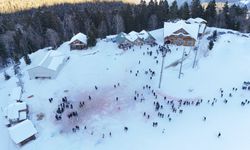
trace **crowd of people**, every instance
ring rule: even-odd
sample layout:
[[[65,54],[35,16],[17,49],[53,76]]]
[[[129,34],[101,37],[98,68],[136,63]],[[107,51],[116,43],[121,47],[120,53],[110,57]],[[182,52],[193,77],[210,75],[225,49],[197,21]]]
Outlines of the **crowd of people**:
[[[153,127],[159,127],[159,122],[154,120],[157,116],[160,119],[164,119],[170,123],[173,119],[174,114],[181,115],[184,111],[186,107],[197,107],[203,104],[207,104],[213,106],[221,100],[218,99],[223,99],[223,101],[226,105],[228,103],[235,93],[239,91],[238,88],[234,87],[232,89],[228,95],[221,87],[219,90],[220,96],[211,100],[203,100],[202,98],[192,99],[170,98],[164,95],[158,93],[154,85],[154,81],[157,74],[156,68],[146,66],[142,67],[143,61],[138,58],[138,64],[129,70],[130,77],[137,78],[146,77],[145,84],[141,85],[141,89],[134,89],[133,95],[130,95],[132,101],[137,105],[141,103],[147,102],[152,103],[152,110],[147,110],[143,112],[142,117],[151,122]],[[61,103],[59,104],[55,113],[55,120],[60,121],[65,118],[61,115],[66,112],[67,119],[75,118],[79,117],[78,110],[85,109],[83,108],[87,105],[86,100],[91,101],[93,100],[94,95],[86,95],[87,99],[79,101],[78,108],[74,109],[78,106],[75,106],[69,101],[67,97],[63,97]],[[160,54],[159,50],[153,51],[148,50],[146,52],[142,50],[142,55],[147,55],[152,58],[153,63],[155,60],[157,67],[159,62],[158,58]],[[81,130],[81,125],[76,124],[72,126],[72,132],[76,132]],[[244,82],[241,90],[250,90],[250,82]],[[100,134],[102,138],[108,137],[112,137],[112,133],[110,130],[109,132]],[[116,94],[118,95],[113,95],[115,100],[116,101],[120,101],[122,95]],[[250,103],[250,101],[246,99],[241,102],[241,105],[244,106]],[[109,85],[115,89],[120,87],[120,82],[115,83],[117,84]],[[93,91],[103,90],[95,84]],[[201,116],[201,121],[206,122],[208,116]],[[125,133],[128,132],[128,126],[125,125],[123,129]],[[222,134],[219,130],[217,137],[220,138]],[[49,98],[49,102],[51,103],[53,102],[53,98]],[[90,135],[94,135],[94,130],[92,130]],[[86,124],[82,129],[87,130]],[[162,133],[165,133],[165,127],[162,131]]]

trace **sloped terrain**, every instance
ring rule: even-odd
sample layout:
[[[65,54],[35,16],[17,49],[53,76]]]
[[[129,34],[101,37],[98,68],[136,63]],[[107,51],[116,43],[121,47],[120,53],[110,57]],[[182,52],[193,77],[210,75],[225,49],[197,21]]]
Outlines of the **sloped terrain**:
[[[194,53],[193,48],[170,46],[172,52],[167,54],[165,60],[162,84],[160,89],[158,88],[160,71],[162,58],[157,46],[153,47],[145,45],[141,47],[134,47],[126,51],[120,50],[113,42],[98,41],[97,46],[86,51],[69,51],[68,41],[61,45],[58,50],[71,58],[64,66],[55,80],[29,80],[27,69],[32,66],[26,66],[23,60],[21,65],[22,79],[24,83],[24,91],[22,98],[30,107],[30,118],[35,125],[38,131],[37,139],[21,147],[16,146],[10,139],[2,118],[0,120],[0,144],[3,149],[13,150],[17,149],[28,150],[36,149],[41,150],[45,149],[50,150],[58,149],[65,150],[80,149],[103,150],[118,149],[122,150],[135,149],[156,149],[191,150],[195,149],[212,150],[218,150],[222,149],[233,150],[237,149],[246,150],[250,148],[249,142],[250,138],[249,122],[250,108],[250,90],[242,90],[243,81],[250,81],[250,72],[248,64],[250,63],[249,55],[250,39],[237,32],[229,32],[223,29],[209,28],[207,33],[201,41],[198,57],[197,66],[193,68]],[[10,92],[16,85],[16,78],[11,67],[6,71],[12,76],[10,80],[5,81],[2,74],[0,80],[1,111],[10,103]],[[212,51],[207,51],[207,38],[215,30],[227,33],[219,35]],[[55,116],[59,105],[63,103],[61,99],[66,96],[70,107],[63,112],[61,120],[56,120]],[[182,74],[180,80],[178,76],[180,64],[169,67],[166,67],[182,57],[183,50],[188,54],[183,63]],[[46,53],[46,48],[30,55],[33,65],[39,62]],[[162,44],[163,35],[162,28],[151,32],[159,44]],[[39,113],[44,113],[44,117],[41,121],[36,118]],[[79,125],[79,129],[75,133],[71,130]],[[70,113],[77,111],[77,115],[69,117]],[[48,98],[53,98],[53,102],[49,102]],[[4,112],[0,111],[1,118]],[[127,132],[123,129],[127,127]],[[80,106],[83,101],[84,105]],[[217,137],[220,132],[221,136]]]

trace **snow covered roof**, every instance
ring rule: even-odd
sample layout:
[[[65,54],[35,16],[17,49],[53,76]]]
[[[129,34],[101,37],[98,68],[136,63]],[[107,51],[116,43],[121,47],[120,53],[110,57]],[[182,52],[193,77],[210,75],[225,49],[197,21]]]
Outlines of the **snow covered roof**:
[[[126,34],[126,38],[132,42],[133,42],[139,38],[138,33],[139,32],[131,31],[127,36]]]
[[[174,32],[180,30],[178,29],[183,29],[187,32],[189,36],[195,39],[197,39],[199,30],[199,24],[195,23],[196,24],[187,24],[184,20],[180,20],[176,22],[164,22],[164,37],[166,37],[174,34]]]
[[[120,33],[116,36],[124,36],[124,38],[127,34],[123,32]]]
[[[139,34],[138,32],[138,36],[142,39],[147,39],[149,36],[148,32],[144,30],[142,30]]]
[[[138,34],[138,35],[140,38],[145,40],[146,39],[150,37],[154,38],[153,37],[149,32],[148,32],[144,30],[143,30],[139,33]]]
[[[200,25],[199,32],[199,33],[203,33],[206,27],[206,25],[207,21],[201,18],[190,18],[185,22],[192,24],[199,24]]]
[[[117,35],[110,35],[106,36],[106,39],[112,39],[117,37]]]
[[[66,57],[65,55],[58,51],[52,50],[48,52],[47,53],[38,65],[34,67],[40,66],[51,70],[52,70],[56,71],[59,67],[64,61]]]
[[[71,38],[70,42],[68,43],[71,43],[75,41],[76,40],[78,40],[86,44],[87,42],[87,36],[86,35],[82,33],[79,33],[77,34]]]
[[[25,114],[20,114],[20,111],[28,109],[27,108],[27,106],[25,102],[19,103],[21,102],[17,102],[9,105],[8,106],[5,110],[5,117],[6,115],[7,119],[12,120],[21,119],[19,120],[26,119],[26,111]]]
[[[32,122],[31,121],[27,119],[27,120],[21,122],[16,125],[9,128],[8,129],[11,139],[17,144],[18,144],[23,141],[36,134],[37,132],[37,131],[34,126]]]
[[[22,89],[19,85],[18,87],[16,87],[12,90],[11,95],[11,100],[15,100],[13,101],[20,100],[21,99]]]
[[[121,43],[127,40],[131,42],[134,42],[138,39],[142,40],[146,40],[148,37],[152,37],[153,39],[153,36],[151,34],[144,30],[143,30],[139,33],[135,31],[131,31],[131,32],[127,34],[123,32],[122,32],[116,36],[116,39],[117,43]]]
[[[198,18],[189,18],[187,21],[187,22],[192,23],[199,23],[199,24],[203,23],[207,23],[207,21],[201,18],[197,17]]]

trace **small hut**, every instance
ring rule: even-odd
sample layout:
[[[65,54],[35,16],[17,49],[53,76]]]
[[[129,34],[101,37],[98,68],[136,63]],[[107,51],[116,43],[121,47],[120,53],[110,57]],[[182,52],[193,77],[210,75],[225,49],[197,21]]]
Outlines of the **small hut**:
[[[79,33],[74,36],[72,38],[69,43],[70,47],[70,50],[80,50],[87,49],[87,37],[86,35],[82,33]]]
[[[23,121],[19,123],[14,126],[8,128],[9,133],[11,138],[14,142],[15,143],[21,146],[29,142],[29,141],[34,140],[36,139],[35,135],[37,132],[37,131],[34,126],[32,122],[31,121],[27,119],[28,120]]]
[[[4,115],[6,123],[5,123],[8,127],[12,125],[20,122],[26,119],[27,119],[28,111],[28,105],[24,102],[15,102],[17,103],[10,104],[6,109],[5,107],[4,114]]]

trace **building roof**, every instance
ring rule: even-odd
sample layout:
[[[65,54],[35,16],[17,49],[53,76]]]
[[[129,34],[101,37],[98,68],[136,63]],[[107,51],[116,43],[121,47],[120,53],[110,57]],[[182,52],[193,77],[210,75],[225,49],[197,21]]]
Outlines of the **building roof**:
[[[18,87],[16,87],[12,90],[11,95],[11,100],[15,100],[14,101],[22,99],[21,98],[22,93],[22,89],[19,85]]]
[[[27,115],[26,117],[26,111],[25,114],[20,114],[21,109],[22,110],[26,110],[27,108],[27,104],[25,102],[19,103],[21,102],[17,102],[9,105],[8,105],[4,112],[5,112],[5,116],[6,116],[8,120],[14,120],[18,119],[23,120],[21,119],[26,119]]]
[[[66,57],[65,55],[58,51],[52,50],[51,50],[46,53],[48,54],[46,54],[38,65],[33,67],[33,68],[38,67],[43,67],[54,71],[58,71],[57,70],[59,67],[64,61]]]
[[[128,40],[126,36],[127,36],[127,34],[123,32],[119,33],[116,37],[116,42],[119,44],[123,43],[124,41]]]
[[[149,38],[153,38],[154,40],[154,37],[148,32],[144,30],[142,30],[139,34],[138,32],[138,36],[142,39],[145,40]]]
[[[112,39],[117,37],[117,35],[110,35],[106,36],[106,39]]]
[[[201,18],[197,17],[198,18],[190,18],[186,20],[187,22],[192,23],[200,23],[198,24],[203,23],[207,23],[207,21]]]
[[[137,39],[144,40],[148,39],[149,37],[154,39],[154,37],[148,32],[144,30],[143,30],[139,33],[135,31],[132,31],[128,34],[127,34],[123,32],[119,33],[116,37],[116,41],[118,44],[122,43],[126,41],[133,42],[137,40]]]
[[[130,33],[126,35],[126,37],[129,41],[133,42],[137,40],[139,38],[138,33],[139,32],[131,31]]]
[[[187,24],[184,20],[180,20],[176,22],[164,22],[164,38],[168,36],[173,35],[175,31],[178,31],[180,29],[184,29],[187,33],[188,31],[188,35],[193,38],[197,40],[199,29],[199,24],[195,23],[196,24]]]
[[[74,35],[71,39],[69,43],[70,43],[70,44],[76,40],[78,40],[86,44],[87,42],[87,36],[86,35],[82,33],[77,33],[79,34]]]
[[[14,126],[8,128],[9,133],[12,140],[17,144],[18,144],[23,141],[36,134],[37,132],[37,131],[34,126],[32,122],[31,121],[27,119],[28,120],[23,121],[19,123]]]
[[[206,26],[207,21],[201,18],[190,18],[185,22],[192,24],[199,24],[200,25],[199,29],[199,33],[204,33]]]

